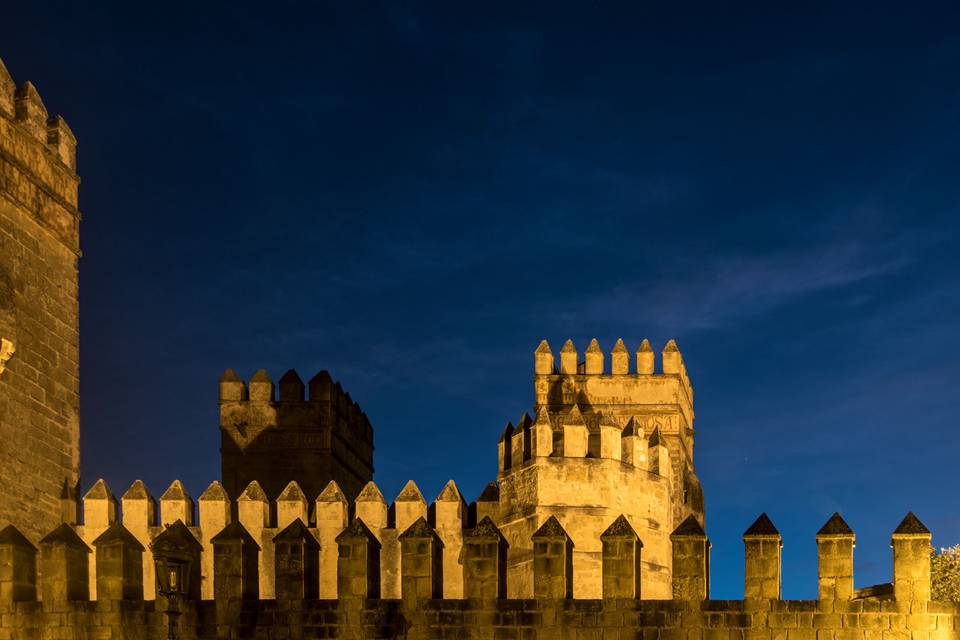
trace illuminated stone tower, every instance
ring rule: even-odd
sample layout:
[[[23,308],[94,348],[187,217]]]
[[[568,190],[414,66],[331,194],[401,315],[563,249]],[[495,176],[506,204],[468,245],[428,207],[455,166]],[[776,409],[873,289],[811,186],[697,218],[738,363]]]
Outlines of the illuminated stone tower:
[[[80,213],[77,208],[76,140],[61,116],[50,117],[35,87],[27,81],[18,87],[0,61],[0,497],[0,526],[13,521],[34,541],[62,520],[76,521],[75,494],[79,471],[79,406],[78,273]]]
[[[499,442],[499,501],[496,521],[509,543],[509,597],[530,597],[533,592],[533,551],[530,537],[553,515],[573,542],[574,598],[598,598],[601,594],[601,535],[622,513],[643,542],[641,571],[642,593],[645,598],[671,598],[671,546],[669,534],[690,514],[703,524],[703,494],[693,466],[693,392],[682,357],[673,339],[662,351],[662,370],[655,372],[653,351],[646,339],[635,353],[635,368],[631,372],[630,355],[621,339],[617,341],[610,354],[609,368],[597,340],[591,341],[581,362],[572,341],[566,341],[557,361],[545,340],[535,352],[535,416],[523,415],[516,425],[508,423]]]

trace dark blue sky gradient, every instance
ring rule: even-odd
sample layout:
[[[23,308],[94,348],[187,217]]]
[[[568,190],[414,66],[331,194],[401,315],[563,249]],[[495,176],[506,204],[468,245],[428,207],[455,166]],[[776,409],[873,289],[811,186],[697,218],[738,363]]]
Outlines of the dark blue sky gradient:
[[[780,13],[775,2],[734,7],[672,3],[672,12],[633,4],[593,6],[481,4],[272,3],[243,8],[231,3],[17,3],[3,9],[0,53],[16,80],[33,79],[51,112],[63,113],[79,138],[82,222],[82,468],[85,488],[102,475],[118,495],[139,477],[158,495],[176,477],[196,496],[219,474],[216,378],[229,365],[246,378],[263,366],[276,378],[292,366],[306,379],[326,367],[364,407],[376,428],[376,479],[389,499],[412,477],[431,500],[452,476],[470,501],[496,473],[496,436],[532,404],[532,351],[544,336],[557,348],[570,336],[582,350],[594,335],[607,351],[621,335],[632,351],[647,336],[657,348],[676,336],[696,387],[697,468],[706,491],[715,598],[742,597],[742,531],[764,510],[784,534],[784,596],[816,597],[815,530],[838,509],[857,532],[857,586],[890,580],[889,534],[908,509],[917,512],[941,546],[960,542],[956,496],[958,441],[958,177],[960,169],[960,11],[955,4],[889,10],[875,3]]]

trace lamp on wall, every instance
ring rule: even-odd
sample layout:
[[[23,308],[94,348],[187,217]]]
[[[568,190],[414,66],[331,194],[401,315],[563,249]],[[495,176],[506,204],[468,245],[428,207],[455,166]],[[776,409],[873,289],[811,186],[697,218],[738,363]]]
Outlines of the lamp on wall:
[[[200,544],[182,521],[178,520],[158,535],[151,544],[154,559],[158,593],[167,600],[168,640],[176,640],[177,620],[181,614],[180,606],[183,600],[191,595],[197,586],[191,584],[200,548]]]

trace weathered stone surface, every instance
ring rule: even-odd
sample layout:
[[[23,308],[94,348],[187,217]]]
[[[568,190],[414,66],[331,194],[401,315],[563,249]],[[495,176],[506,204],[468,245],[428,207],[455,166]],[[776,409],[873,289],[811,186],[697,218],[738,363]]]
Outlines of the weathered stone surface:
[[[145,548],[137,538],[119,522],[115,522],[92,542],[96,552],[96,591],[98,600],[140,600],[144,598],[143,577],[143,555]]]
[[[31,602],[36,600],[37,591],[36,587],[37,549],[14,525],[8,525],[0,531],[0,606],[17,602]]]
[[[892,534],[891,542],[893,549],[893,582],[895,599],[900,602],[924,603],[930,600],[930,575],[931,565],[930,561],[931,533],[916,517],[913,513],[909,512]]]
[[[781,552],[782,542],[780,534],[765,512],[742,534],[745,546],[745,599],[779,599],[781,586]]]
[[[300,518],[293,520],[286,528],[275,536],[273,540],[275,553],[275,597],[280,600],[289,599],[299,600],[317,598],[319,594],[319,574],[320,570],[319,557],[320,545],[304,523]]]
[[[500,499],[496,510],[487,510],[510,542],[509,597],[533,596],[533,552],[530,540],[537,525],[553,515],[563,521],[574,544],[574,597],[585,598],[602,596],[602,553],[600,535],[613,519],[623,514],[645,543],[641,568],[645,598],[669,597],[672,592],[671,575],[672,552],[669,533],[690,514],[703,521],[703,495],[693,467],[693,392],[682,356],[674,340],[663,351],[664,373],[654,373],[654,353],[647,340],[637,350],[637,371],[630,373],[628,345],[618,339],[611,352],[610,371],[605,371],[604,353],[598,341],[592,340],[584,353],[585,361],[578,362],[577,349],[569,339],[561,350],[559,372],[553,370],[550,346],[542,342],[534,354],[536,419],[529,428],[530,437],[518,435],[516,428],[501,436],[499,485]]]
[[[0,496],[0,526],[14,522],[29,539],[37,540],[63,520],[76,522],[79,463],[79,398],[78,273],[80,213],[77,209],[78,177],[74,170],[69,129],[60,117],[50,122],[56,138],[48,145],[47,111],[35,87],[27,81],[14,93],[15,84],[0,61],[0,353]]]
[[[266,371],[261,368],[246,385],[229,368],[219,380],[222,482],[231,495],[239,494],[251,481],[257,480],[271,499],[278,497],[292,480],[297,482],[308,500],[314,499],[331,480],[335,480],[348,497],[353,498],[373,476],[373,431],[368,418],[338,383],[333,383],[327,372],[321,372],[308,383],[309,391],[305,400],[303,382],[294,370],[287,371],[279,382],[279,399],[275,398],[274,385]]]
[[[232,522],[209,540],[213,550],[214,581],[212,592],[219,603],[242,599],[255,600],[259,598],[259,574],[258,559],[260,548],[256,541],[239,522]]]
[[[381,543],[359,516],[335,538],[339,548],[339,554],[337,567],[338,585],[338,596],[341,600],[380,598],[380,559]]]

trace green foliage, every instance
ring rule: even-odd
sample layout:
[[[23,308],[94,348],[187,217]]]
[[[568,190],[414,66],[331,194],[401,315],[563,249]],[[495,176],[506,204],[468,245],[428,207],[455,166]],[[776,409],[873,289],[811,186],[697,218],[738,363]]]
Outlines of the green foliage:
[[[931,599],[938,601],[947,601],[960,602],[960,544],[946,548],[941,548],[939,553],[932,549],[931,554]]]

